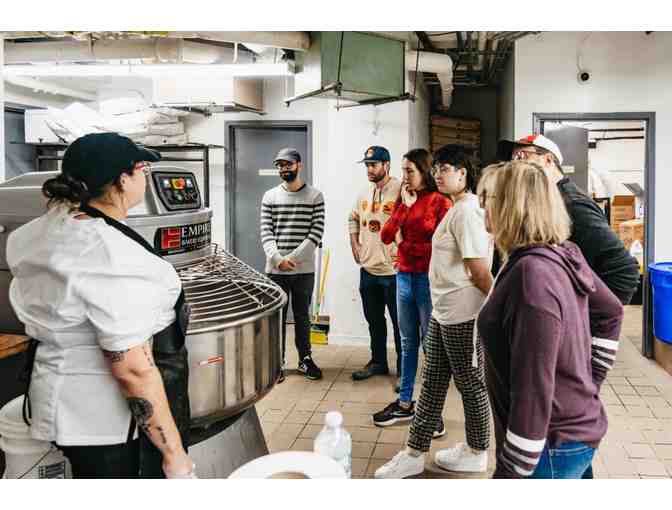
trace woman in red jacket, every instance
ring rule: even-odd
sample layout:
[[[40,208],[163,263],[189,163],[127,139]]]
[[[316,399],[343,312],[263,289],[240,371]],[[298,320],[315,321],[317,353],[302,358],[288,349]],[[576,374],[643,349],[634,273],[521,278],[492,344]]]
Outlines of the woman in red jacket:
[[[413,390],[417,370],[420,341],[426,334],[432,308],[428,273],[432,247],[432,237],[435,230],[452,204],[449,200],[437,191],[436,183],[432,175],[432,157],[426,149],[414,149],[403,156],[402,165],[403,180],[401,191],[392,216],[381,231],[382,242],[388,245],[400,236],[402,240],[398,243],[397,306],[402,349],[399,399],[373,415],[374,424],[381,427],[412,420],[415,413],[412,400]],[[445,432],[442,421],[437,426],[436,438]]]

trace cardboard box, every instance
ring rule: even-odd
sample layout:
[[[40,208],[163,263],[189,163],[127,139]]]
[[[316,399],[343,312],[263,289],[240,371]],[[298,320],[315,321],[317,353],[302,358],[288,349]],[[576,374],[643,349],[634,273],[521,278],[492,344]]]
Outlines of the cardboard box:
[[[621,223],[635,218],[635,207],[636,197],[633,195],[617,195],[613,197],[611,205],[611,212],[610,223],[613,230],[619,235],[619,228]]]
[[[619,226],[619,237],[623,242],[627,250],[629,250],[633,242],[637,240],[644,246],[644,224],[643,219],[634,219],[632,220],[623,221]]]

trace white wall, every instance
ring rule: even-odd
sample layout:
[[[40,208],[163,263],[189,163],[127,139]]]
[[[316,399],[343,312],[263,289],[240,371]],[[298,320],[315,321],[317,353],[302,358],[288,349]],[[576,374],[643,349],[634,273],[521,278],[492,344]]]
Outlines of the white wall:
[[[596,148],[589,150],[589,167],[591,171],[609,172],[612,182],[620,184],[617,194],[632,194],[620,183],[637,183],[644,188],[645,140],[615,140],[598,142]]]
[[[189,116],[186,124],[191,142],[224,144],[224,122],[238,120],[310,120],[313,124],[313,184],[324,193],[327,217],[323,245],[332,251],[323,311],[331,316],[330,342],[360,341],[368,344],[368,332],[358,292],[359,272],[351,256],[347,226],[347,217],[354,200],[354,191],[368,184],[363,165],[357,163],[368,146],[376,144],[388,147],[392,157],[392,174],[400,177],[401,156],[412,147],[426,147],[429,140],[428,123],[429,103],[424,85],[418,87],[419,100],[415,102],[397,102],[375,107],[367,106],[335,110],[335,100],[311,99],[294,102],[287,108],[281,100],[294,92],[286,89],[285,80],[280,77],[264,81],[264,99],[266,115],[262,117],[251,114],[216,114],[208,118],[196,115]],[[224,221],[225,210],[224,197],[224,151],[214,150],[213,155],[211,199],[214,210],[213,238],[220,243],[225,242]]]
[[[592,73],[593,78],[589,85],[579,85],[576,79],[577,69],[576,61],[577,51],[588,33],[574,32],[545,32],[539,36],[527,37],[517,42],[515,52],[515,136],[520,137],[532,132],[532,112],[627,112],[652,111],[656,113],[656,187],[655,214],[658,221],[656,227],[656,260],[668,260],[672,259],[672,239],[663,220],[671,215],[672,204],[666,197],[667,191],[672,188],[672,147],[669,142],[672,128],[672,32],[654,32],[648,36],[643,32],[595,32],[583,43],[582,65]]]

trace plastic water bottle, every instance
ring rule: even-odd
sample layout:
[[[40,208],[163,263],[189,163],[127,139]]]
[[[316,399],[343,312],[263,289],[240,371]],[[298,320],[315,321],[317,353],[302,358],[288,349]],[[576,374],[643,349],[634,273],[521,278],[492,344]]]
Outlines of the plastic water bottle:
[[[327,413],[325,417],[325,425],[316,438],[314,442],[314,452],[318,454],[328,456],[341,464],[345,471],[347,478],[351,478],[351,462],[352,442],[350,434],[342,427],[343,417],[339,412],[332,411]]]

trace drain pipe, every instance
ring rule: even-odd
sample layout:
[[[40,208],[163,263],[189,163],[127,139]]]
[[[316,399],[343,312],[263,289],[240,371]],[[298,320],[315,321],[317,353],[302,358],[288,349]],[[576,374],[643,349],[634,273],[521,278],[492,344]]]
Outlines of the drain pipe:
[[[428,72],[435,73],[439,81],[442,92],[442,103],[444,108],[449,108],[452,102],[453,82],[453,61],[449,55],[439,53],[420,51],[407,51],[405,60],[407,71],[415,72],[417,67],[417,72]]]

